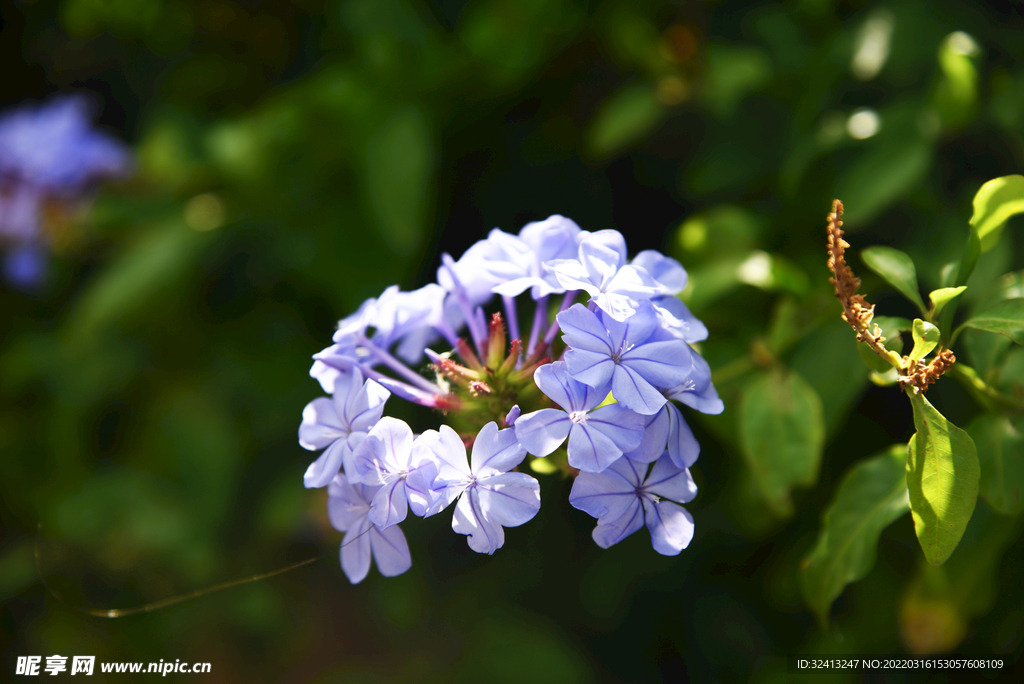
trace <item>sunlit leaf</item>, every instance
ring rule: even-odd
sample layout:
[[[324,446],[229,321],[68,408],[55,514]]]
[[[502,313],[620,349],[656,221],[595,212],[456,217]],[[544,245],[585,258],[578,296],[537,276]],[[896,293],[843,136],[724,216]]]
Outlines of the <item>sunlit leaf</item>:
[[[1008,337],[1019,344],[1024,344],[1024,298],[1018,298],[1005,300],[984,311],[962,324],[966,327],[997,333]]]
[[[862,258],[865,264],[899,292],[916,304],[923,313],[925,308],[919,293],[916,277],[916,271],[913,261],[902,251],[882,246],[874,246],[862,250]]]
[[[978,494],[980,471],[976,447],[968,434],[945,419],[927,400],[924,396],[909,388],[908,393],[913,409],[916,432],[909,442],[909,454],[907,462],[907,482],[916,533],[927,560],[934,565],[940,565],[946,561],[956,548],[973,512]]]
[[[997,511],[1005,515],[1015,515],[1022,510],[1024,502],[1024,435],[1020,434],[1024,421],[1019,417],[1013,420],[1003,415],[983,414],[967,428],[977,446],[981,472],[980,495]]]
[[[932,305],[932,315],[938,315],[945,305],[961,294],[966,288],[966,286],[961,286],[957,287],[953,287],[941,288],[933,291],[928,295]]]
[[[937,327],[927,322],[920,319],[914,319],[912,330],[912,335],[914,342],[914,346],[909,356],[910,362],[916,362],[921,360],[937,346],[940,338],[940,332]]]
[[[766,502],[779,514],[789,514],[792,509],[790,494],[792,487],[813,485],[817,478],[825,432],[821,401],[814,389],[796,373],[780,368],[754,378],[744,390],[738,412],[740,445],[747,463]]]
[[[591,125],[588,135],[591,154],[598,158],[610,156],[647,135],[662,121],[666,110],[657,100],[653,86],[645,83],[631,86],[611,96],[598,113]]]
[[[974,212],[970,222],[977,230],[980,241],[980,251],[987,251],[995,245],[999,238],[1003,224],[1012,216],[1024,212],[1024,175],[1011,175],[990,180],[983,185],[976,194],[973,201]]]
[[[909,510],[906,470],[907,447],[899,443],[886,451],[856,464],[845,476],[838,488],[832,503],[824,515],[816,546],[801,564],[800,582],[804,598],[822,623],[827,623],[830,606],[846,585],[861,579],[869,572],[875,561],[877,544],[881,531]]]

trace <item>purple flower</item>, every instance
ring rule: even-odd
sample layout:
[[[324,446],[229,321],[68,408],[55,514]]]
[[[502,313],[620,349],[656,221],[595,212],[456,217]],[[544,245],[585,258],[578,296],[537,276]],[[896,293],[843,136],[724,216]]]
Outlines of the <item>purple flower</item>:
[[[649,463],[655,461],[667,451],[669,456],[678,468],[688,468],[696,462],[700,452],[700,446],[679,410],[671,401],[667,401],[658,412],[648,418],[642,442],[634,451],[624,454],[629,458],[639,463]]]
[[[724,409],[724,405],[711,381],[711,371],[707,361],[697,353],[692,353],[692,372],[689,378],[682,384],[674,387],[667,393],[668,398],[679,401],[703,413],[713,415],[720,414]]]
[[[97,177],[123,175],[131,167],[131,160],[123,144],[113,138],[93,130],[89,122],[87,101],[82,98],[64,96],[37,107],[22,107],[0,118],[0,177],[11,178],[43,190],[60,193],[75,192]]]
[[[685,270],[679,262],[671,257],[667,257],[655,250],[644,250],[637,254],[629,265],[644,269],[653,279],[657,284],[662,295],[678,295],[686,286],[688,276]]]
[[[658,296],[650,300],[660,320],[662,327],[676,337],[688,343],[695,343],[705,340],[708,336],[708,331],[703,322],[696,318],[682,301],[674,296]]]
[[[620,233],[613,230],[604,230],[586,235],[579,243],[577,259],[557,259],[546,263],[546,267],[554,274],[562,287],[568,290],[583,290],[590,294],[594,303],[617,321],[623,321],[634,313],[639,302],[662,293],[663,288],[645,269],[625,264],[626,258],[625,242]]]
[[[303,419],[299,429],[299,444],[309,450],[326,449],[316,461],[310,465],[303,477],[306,488],[322,487],[330,483],[342,466],[351,462],[353,452],[367,436],[367,432],[380,420],[385,403],[390,395],[388,391],[373,380],[364,381],[358,367],[346,373],[339,373],[333,386],[334,392],[333,399],[319,398],[308,404],[303,411]]]
[[[559,215],[554,215],[543,221],[529,223],[519,232],[519,240],[526,246],[527,250],[518,252],[516,261],[509,264],[505,272],[508,277],[506,281],[493,287],[491,291],[504,296],[516,296],[531,288],[531,297],[536,300],[553,293],[562,293],[566,290],[558,281],[557,277],[544,266],[546,262],[559,259],[573,259],[577,253],[577,240],[582,232],[578,225],[569,219]]]
[[[381,529],[369,521],[370,501],[375,497],[378,488],[362,484],[350,484],[344,474],[338,474],[328,486],[328,515],[333,528],[346,533],[340,548],[340,559],[343,570],[352,584],[360,583],[368,573],[372,557],[376,562],[378,569],[383,576],[389,577],[402,574],[411,567],[411,555],[404,535],[398,526]]]
[[[587,472],[600,472],[622,456],[624,452],[636,449],[643,438],[644,417],[616,403],[596,408],[607,395],[607,390],[599,391],[572,379],[563,361],[539,367],[534,375],[535,382],[544,394],[566,410],[544,409],[521,416],[515,421],[515,435],[527,451],[537,456],[546,456],[560,446],[568,436],[568,463],[574,467]]]
[[[475,552],[491,554],[505,543],[503,527],[518,527],[533,518],[540,509],[539,483],[527,474],[507,472],[523,461],[527,451],[518,443],[514,429],[498,430],[496,422],[490,422],[483,427],[477,436],[472,451],[472,465],[467,459],[465,447],[457,433],[447,426],[441,426],[440,431],[426,431],[417,441],[417,446],[432,453],[440,465],[435,485],[438,496],[428,515],[438,513],[458,497],[452,527],[456,533],[469,535],[468,544]]]
[[[518,237],[495,228],[489,233],[487,238],[474,244],[456,261],[446,254],[442,266],[438,271],[438,282],[447,292],[462,292],[472,307],[486,303],[493,295],[493,288],[522,275],[534,258],[528,245]]]
[[[695,497],[697,490],[688,469],[677,467],[668,456],[661,456],[645,479],[647,466],[628,459],[620,459],[602,473],[579,473],[573,485],[569,500],[573,506],[597,518],[598,523],[592,534],[596,543],[604,549],[635,533],[645,522],[650,532],[654,549],[664,555],[676,555],[689,544],[693,535],[693,521],[691,516],[679,503],[687,503]]]
[[[578,303],[559,314],[557,320],[564,334],[563,339],[569,347],[564,356],[570,375],[576,380],[592,387],[606,390],[609,384],[616,401],[631,410],[646,415],[657,413],[667,400],[658,388],[671,388],[682,384],[689,376],[693,366],[690,347],[684,342],[668,334],[660,327],[658,318],[650,302],[640,302],[635,314],[621,322],[604,312],[594,313]]]
[[[423,516],[436,497],[431,487],[437,474],[438,466],[429,453],[413,448],[413,434],[406,422],[390,417],[382,417],[373,428],[352,455],[352,466],[346,465],[346,472],[351,482],[381,487],[374,496],[368,518],[370,522],[382,529],[387,528],[404,520],[410,507],[416,515]]]
[[[131,167],[131,159],[123,144],[92,129],[88,118],[87,103],[84,98],[66,96],[36,107],[24,106],[0,117],[0,240],[6,238],[14,242],[14,249],[5,260],[4,269],[6,277],[18,286],[29,287],[38,283],[45,272],[46,260],[40,223],[44,205],[50,201],[70,202],[83,192],[89,183],[99,178],[124,175]]]

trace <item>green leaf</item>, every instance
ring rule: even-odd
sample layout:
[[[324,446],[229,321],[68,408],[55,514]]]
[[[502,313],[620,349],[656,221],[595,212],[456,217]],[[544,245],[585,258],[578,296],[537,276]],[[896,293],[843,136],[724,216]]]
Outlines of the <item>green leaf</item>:
[[[979,487],[980,469],[975,445],[967,433],[945,419],[924,397],[911,388],[907,390],[913,409],[915,427],[917,431],[910,441],[907,463],[907,482],[916,535],[929,563],[939,565],[945,562],[955,549],[968,524],[976,503]]]
[[[962,326],[997,333],[1008,337],[1019,344],[1024,344],[1024,298],[1017,298],[1002,301],[990,308],[965,322]]]
[[[903,252],[892,248],[881,246],[875,246],[864,249],[861,254],[865,264],[898,291],[916,304],[921,311],[925,314],[925,308],[919,293],[914,262]]]
[[[927,322],[920,319],[915,319],[913,323],[912,334],[914,345],[909,357],[912,362],[916,362],[922,359],[936,347],[940,339],[940,332],[937,327]]]
[[[825,432],[821,401],[814,389],[796,373],[782,369],[776,369],[753,379],[744,390],[738,412],[740,447],[765,502],[781,516],[792,513],[790,490],[795,486],[808,486],[814,484],[817,479]]]
[[[874,564],[878,540],[882,531],[909,510],[906,470],[907,448],[898,443],[883,452],[856,464],[844,477],[831,504],[824,514],[816,546],[801,564],[800,583],[805,601],[823,624],[827,623],[831,604],[847,585],[866,576]]]
[[[974,212],[970,222],[977,230],[980,241],[980,251],[987,251],[997,244],[1004,222],[1012,216],[1024,212],[1024,175],[1011,175],[990,180],[983,185],[976,194],[973,201]]]
[[[933,291],[928,295],[932,305],[932,316],[938,315],[945,305],[958,296],[967,289],[966,286],[961,286],[957,287],[951,287],[941,288]]]
[[[969,225],[969,232],[968,239],[957,274],[955,282],[957,286],[961,286],[966,285],[976,266],[981,253],[981,243],[977,228],[973,225]]]
[[[1004,515],[1016,515],[1024,509],[1024,436],[1021,432],[1024,421],[1020,416],[1013,421],[1005,415],[983,414],[968,427],[968,431],[977,445],[981,471],[980,494],[995,510]]]
[[[592,155],[598,159],[610,156],[648,135],[664,118],[666,109],[658,102],[652,84],[637,84],[617,92],[608,99],[596,116],[589,130],[589,148]]]

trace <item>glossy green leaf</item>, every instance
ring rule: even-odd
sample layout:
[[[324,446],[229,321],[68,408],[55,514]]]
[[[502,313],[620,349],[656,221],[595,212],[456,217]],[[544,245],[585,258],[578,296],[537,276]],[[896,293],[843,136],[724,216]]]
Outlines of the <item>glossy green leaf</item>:
[[[1011,175],[990,180],[983,185],[976,194],[973,201],[974,212],[970,222],[977,230],[980,241],[981,252],[987,251],[995,245],[999,238],[1003,224],[1012,216],[1024,212],[1024,175]]]
[[[847,585],[866,576],[874,564],[879,536],[885,528],[909,510],[909,502],[906,478],[907,447],[899,443],[879,454],[858,463],[845,475],[831,504],[824,514],[816,545],[801,565],[800,582],[804,599],[822,623],[827,623],[830,606]]]
[[[868,247],[862,251],[862,258],[865,264],[899,292],[916,304],[923,313],[925,308],[919,293],[914,263],[907,254],[899,250],[882,246]]]
[[[610,156],[648,135],[661,122],[665,115],[665,107],[658,102],[653,87],[649,84],[638,84],[627,88],[611,96],[594,119],[589,132],[589,148],[592,155],[598,158]]]
[[[948,421],[920,394],[908,389],[913,410],[916,433],[910,440],[907,464],[907,481],[916,534],[928,562],[936,566],[944,563],[956,548],[974,510],[979,489],[980,470],[976,448],[968,434]]]
[[[1015,421],[1004,415],[983,414],[969,426],[968,431],[977,446],[981,472],[980,493],[993,509],[1005,515],[1017,515],[1024,507],[1024,440],[1021,432],[1024,422],[1019,416]]]
[[[776,369],[752,379],[744,390],[738,411],[740,446],[755,481],[766,503],[779,514],[788,515],[793,511],[789,493],[793,487],[813,485],[817,479],[825,433],[821,401],[814,389],[796,373],[781,369]]]
[[[1024,344],[1024,298],[1017,298],[1002,301],[965,322],[965,327],[997,333],[1008,337],[1019,344]]]
[[[937,327],[927,322],[920,319],[915,319],[912,328],[912,335],[914,342],[914,347],[909,355],[910,361],[915,362],[920,361],[937,346],[940,338],[940,332]]]
[[[938,315],[941,310],[951,301],[961,294],[966,290],[966,286],[960,286],[958,287],[950,287],[942,288],[932,291],[929,295],[932,307],[932,316]]]

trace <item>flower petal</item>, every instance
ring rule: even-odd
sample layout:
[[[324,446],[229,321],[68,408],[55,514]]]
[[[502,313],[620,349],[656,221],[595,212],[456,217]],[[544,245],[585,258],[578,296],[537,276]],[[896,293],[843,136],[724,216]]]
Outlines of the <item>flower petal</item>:
[[[628,458],[643,464],[651,463],[659,458],[665,451],[670,432],[670,424],[669,407],[672,402],[666,402],[662,409],[647,418],[642,441],[635,449],[624,454]]]
[[[318,488],[328,485],[339,474],[346,457],[351,450],[347,438],[341,438],[334,441],[307,469],[304,475],[304,485],[308,488]]]
[[[351,431],[368,431],[380,420],[385,404],[391,393],[374,380],[368,379],[357,390],[349,394],[340,414],[343,420],[349,427]],[[359,373],[358,369],[354,369],[355,373]]]
[[[492,421],[488,423],[480,430],[474,443],[471,459],[472,472],[478,478],[484,478],[495,474],[507,472],[521,463],[527,454],[526,449],[517,441],[515,429],[499,430],[496,423]]]
[[[693,500],[697,492],[697,488],[688,469],[677,467],[672,461],[670,457],[663,456],[655,464],[651,472],[646,479],[642,488],[645,493],[654,495],[680,503],[687,503]]]
[[[573,425],[566,412],[556,409],[543,409],[521,416],[516,420],[515,433],[520,444],[531,454],[542,457],[551,453],[563,443]]]
[[[307,404],[303,411],[303,416],[298,433],[300,446],[309,450],[318,450],[324,448],[339,438],[347,435],[349,431],[345,428],[336,411],[332,400],[325,397],[320,397]]]
[[[369,503],[358,489],[348,482],[344,475],[337,475],[328,487],[328,500],[327,505],[328,517],[332,527],[343,532],[348,530],[354,526],[363,518],[369,510]]]
[[[700,445],[677,407],[670,400],[666,405],[666,410],[669,417],[669,430],[667,448],[671,458],[677,467],[684,468],[691,467],[696,461],[700,452]]]
[[[612,392],[618,402],[629,409],[643,415],[650,415],[658,412],[667,400],[662,394],[637,372],[623,364],[619,364],[615,366],[612,378]]]
[[[569,435],[568,446],[568,461],[570,465],[584,472],[601,472],[622,456],[622,450],[607,436],[600,431],[589,426],[587,421],[573,425]]]
[[[584,305],[577,303],[555,316],[563,333],[563,339],[570,348],[595,352],[608,356],[614,352],[606,328],[597,315],[587,309]]]
[[[646,524],[650,532],[654,550],[663,555],[670,556],[678,555],[682,549],[687,547],[692,539],[694,532],[694,525],[692,517],[684,508],[670,501],[655,502],[645,498],[643,504]]]
[[[469,487],[457,503],[453,518],[452,528],[456,533],[469,535],[467,542],[470,548],[479,553],[492,554],[504,544],[504,535],[503,528],[495,521],[489,520],[484,516],[479,497],[477,487]]]
[[[573,348],[568,348],[565,353],[564,359],[571,377],[579,382],[599,390],[607,389],[614,372],[616,365],[608,354]]]
[[[404,479],[400,477],[394,477],[377,491],[371,503],[370,510],[367,516],[369,521],[378,527],[384,529],[401,522],[407,517],[408,509],[408,502]]]
[[[632,468],[622,469],[617,461],[613,466],[600,473],[581,472],[574,481],[569,499],[571,505],[599,520],[605,519],[612,520],[619,518],[638,499],[637,488],[641,481],[641,475]]]
[[[521,473],[503,473],[479,480],[476,488],[483,515],[504,527],[513,527],[521,525],[532,519],[541,508],[539,482],[531,476]]]
[[[343,539],[340,549],[340,559],[342,568],[347,577],[352,584],[357,584],[365,578],[369,571],[371,559],[371,543],[369,535],[372,525],[366,518],[362,518],[357,526],[351,528]]]
[[[596,543],[603,548],[607,548],[621,541],[642,527],[644,521],[643,510],[638,499],[633,499],[630,506],[628,506],[621,516],[615,519],[600,521],[593,531],[592,536]]]
[[[620,404],[616,403],[598,408],[590,412],[586,418],[587,428],[599,431],[611,440],[623,452],[635,449],[641,442],[644,436],[645,417],[630,410]]]
[[[395,526],[383,530],[373,527],[368,535],[373,557],[379,571],[384,577],[392,577],[402,574],[411,567],[411,556],[405,536],[399,527]]]

